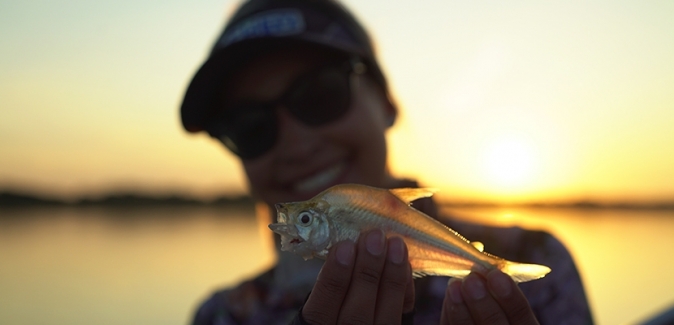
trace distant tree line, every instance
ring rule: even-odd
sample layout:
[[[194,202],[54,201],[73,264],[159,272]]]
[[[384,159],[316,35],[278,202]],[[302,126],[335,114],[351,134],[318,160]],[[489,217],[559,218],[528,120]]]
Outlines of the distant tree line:
[[[200,200],[192,198],[175,195],[165,196],[153,196],[149,195],[125,193],[119,194],[111,194],[96,198],[81,198],[70,201],[46,197],[32,194],[5,191],[0,193],[0,207],[41,206],[142,206],[167,205],[254,205],[254,200],[248,196],[229,197],[222,196],[212,200]]]

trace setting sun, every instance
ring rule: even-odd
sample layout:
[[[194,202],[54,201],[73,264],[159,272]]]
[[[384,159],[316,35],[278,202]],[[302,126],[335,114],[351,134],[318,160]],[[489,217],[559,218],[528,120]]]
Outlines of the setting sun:
[[[484,155],[483,167],[489,180],[495,184],[505,187],[513,187],[524,184],[532,178],[532,168],[534,168],[534,155],[531,148],[522,140],[514,138],[501,138],[493,141],[485,148]]]

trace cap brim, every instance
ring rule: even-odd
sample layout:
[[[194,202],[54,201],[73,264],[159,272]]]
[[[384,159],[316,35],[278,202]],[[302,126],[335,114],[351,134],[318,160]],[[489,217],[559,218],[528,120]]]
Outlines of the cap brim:
[[[218,96],[225,87],[225,83],[229,76],[245,64],[245,62],[261,54],[286,47],[291,48],[301,44],[322,48],[346,55],[355,55],[362,56],[366,55],[357,49],[332,43],[325,43],[320,40],[303,37],[277,37],[275,38],[262,38],[249,40],[234,44],[220,51],[212,53],[208,60],[200,67],[187,88],[181,108],[181,118],[184,128],[189,132],[199,132],[204,130],[204,125],[218,101]]]

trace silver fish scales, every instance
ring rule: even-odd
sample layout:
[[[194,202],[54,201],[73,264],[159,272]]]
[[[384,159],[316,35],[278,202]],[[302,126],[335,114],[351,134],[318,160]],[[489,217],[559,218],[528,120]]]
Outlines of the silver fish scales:
[[[552,270],[544,265],[519,263],[503,259],[485,252],[481,243],[469,241],[455,231],[411,206],[411,202],[420,198],[432,196],[436,190],[424,188],[381,189],[362,185],[350,184],[343,184],[329,188],[308,201],[277,204],[277,222],[268,226],[281,236],[282,250],[298,254],[307,259],[315,257],[324,259],[331,246],[342,240],[357,240],[361,232],[376,228],[381,229],[387,237],[396,236],[402,237],[408,247],[409,259],[413,273],[417,277],[427,275],[449,276],[463,278],[473,271],[485,274],[490,270],[496,268],[509,275],[517,282],[525,282],[543,277]]]

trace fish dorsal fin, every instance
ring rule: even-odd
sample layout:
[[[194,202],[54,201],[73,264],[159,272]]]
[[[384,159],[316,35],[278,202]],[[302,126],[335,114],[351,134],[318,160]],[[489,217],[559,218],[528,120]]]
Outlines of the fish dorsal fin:
[[[388,190],[394,195],[404,202],[409,205],[413,201],[421,198],[430,197],[436,192],[438,191],[438,189],[430,188],[399,188],[393,189]]]
[[[470,243],[479,251],[482,252],[484,251],[484,245],[480,242],[474,241]]]

